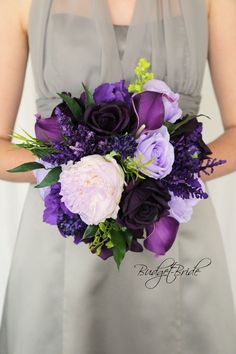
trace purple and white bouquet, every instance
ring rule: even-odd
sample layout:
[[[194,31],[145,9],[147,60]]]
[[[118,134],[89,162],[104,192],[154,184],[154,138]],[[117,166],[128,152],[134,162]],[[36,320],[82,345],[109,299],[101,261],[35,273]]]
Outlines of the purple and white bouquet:
[[[24,164],[7,171],[18,172],[33,170],[38,181],[34,188],[38,188],[45,205],[43,221],[52,225],[56,225],[61,235],[65,237],[73,236],[75,244],[86,243],[92,253],[96,254],[104,260],[113,256],[118,268],[127,251],[142,252],[143,246],[157,257],[166,253],[174,243],[180,223],[184,223],[190,220],[194,207],[200,200],[208,197],[200,173],[211,174],[215,166],[225,163],[225,160],[210,159],[211,151],[202,139],[202,124],[197,119],[197,115],[183,115],[179,105],[179,94],[172,92],[165,82],[155,79],[153,73],[148,71],[150,64],[145,58],[141,58],[135,70],[136,80],[126,88],[124,80],[113,83],[103,83],[91,93],[88,87],[83,84],[83,91],[79,97],[72,97],[71,93],[63,92],[57,95],[63,100],[53,110],[50,117],[46,118],[36,113],[35,133],[36,139],[26,132],[26,137],[16,133],[11,136],[24,141],[15,145],[30,150],[37,157],[36,161]]]

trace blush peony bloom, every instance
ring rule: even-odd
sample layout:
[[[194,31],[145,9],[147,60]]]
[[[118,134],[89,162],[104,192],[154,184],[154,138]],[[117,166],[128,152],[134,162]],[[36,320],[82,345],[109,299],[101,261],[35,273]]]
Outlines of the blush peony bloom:
[[[163,178],[171,172],[175,157],[173,145],[170,142],[170,136],[166,127],[162,126],[161,128],[153,131],[148,131],[142,134],[137,140],[138,145],[136,152],[136,157],[137,159],[141,158],[141,163],[143,164],[150,160],[153,161],[146,166],[147,174],[153,178],[158,179]],[[144,175],[146,173],[143,171]]]
[[[108,156],[104,157],[96,154],[84,157],[78,162],[74,164],[70,161],[65,165],[62,166],[62,170],[59,181],[61,184],[61,189],[60,194],[65,205],[71,212],[79,214],[82,220],[88,225],[96,225],[108,218],[116,219],[119,209],[119,205],[125,182],[123,171],[114,158]]]

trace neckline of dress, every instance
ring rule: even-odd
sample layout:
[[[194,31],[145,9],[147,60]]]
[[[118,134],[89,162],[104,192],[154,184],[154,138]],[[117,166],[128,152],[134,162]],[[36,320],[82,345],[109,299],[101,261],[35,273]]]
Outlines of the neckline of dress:
[[[118,27],[125,28],[129,28],[129,25],[117,24],[113,24],[113,28],[114,27],[120,28]]]
[[[123,64],[124,62],[125,64],[128,53],[129,45],[131,45],[132,30],[136,21],[140,3],[140,0],[136,0],[134,6],[132,14],[130,21],[130,23],[126,25],[114,24],[112,21],[112,17],[108,2],[109,1],[105,0],[105,4],[107,15],[109,19],[111,28],[111,34],[114,45],[114,47],[116,51],[116,56],[120,64],[120,66],[123,73],[124,69]],[[126,28],[126,37],[124,43],[124,47],[122,59],[120,57],[119,52],[118,43],[116,35],[116,29],[120,27]]]

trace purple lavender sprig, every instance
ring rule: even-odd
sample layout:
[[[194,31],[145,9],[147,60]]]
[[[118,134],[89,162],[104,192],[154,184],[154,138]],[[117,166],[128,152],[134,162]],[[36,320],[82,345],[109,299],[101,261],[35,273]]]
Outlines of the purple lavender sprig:
[[[124,160],[128,157],[134,157],[137,148],[137,144],[138,145],[134,136],[129,134],[125,134],[127,135],[118,136],[114,136],[112,139],[111,145],[113,150],[118,153],[119,153],[122,159]]]
[[[215,159],[208,158],[207,161],[206,165],[203,166],[203,164],[200,168],[200,172],[201,171],[207,175],[209,175],[214,172],[214,168],[217,166],[221,165],[227,162],[227,160],[218,159],[214,158]],[[210,169],[210,172],[206,171],[209,169]],[[199,171],[199,175],[200,177],[200,173]]]
[[[198,144],[198,142],[201,137],[202,128],[202,124],[199,123],[190,134],[186,135],[185,134],[171,139],[171,143],[173,144],[175,151],[175,159],[171,173],[163,179],[163,181],[169,189],[171,191],[177,196],[186,199],[193,197],[205,199],[208,197],[208,194],[202,190],[202,188],[196,177],[197,174],[198,176],[202,166],[202,162],[206,157]]]

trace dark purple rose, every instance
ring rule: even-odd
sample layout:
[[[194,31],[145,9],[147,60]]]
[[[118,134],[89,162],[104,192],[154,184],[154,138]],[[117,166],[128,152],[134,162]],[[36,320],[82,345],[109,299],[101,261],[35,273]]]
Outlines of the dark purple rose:
[[[149,225],[154,223],[158,221],[163,214],[169,209],[168,203],[171,198],[168,191],[160,180],[156,180],[151,178],[147,178],[136,182],[131,182],[123,193],[120,204],[120,210],[118,214],[118,220],[121,225],[125,226],[131,230],[138,230],[143,229]]]
[[[137,127],[137,120],[133,111],[126,103],[121,101],[119,101],[112,103],[103,103],[98,105],[94,104],[87,108],[84,114],[84,123],[93,131],[100,136],[109,136],[114,135],[123,134],[127,132],[130,133],[134,131]]]
[[[131,101],[130,95],[126,87],[125,86],[125,80],[121,80],[121,81],[113,83],[106,83],[102,84],[95,89],[93,96],[96,104],[100,104],[105,102],[120,101],[124,101],[130,105]]]
[[[60,142],[62,138],[61,134],[61,130],[59,120],[57,116],[53,116],[49,118],[42,118],[40,114],[36,114],[35,133],[36,138],[46,143],[53,142],[51,143],[56,143]]]

